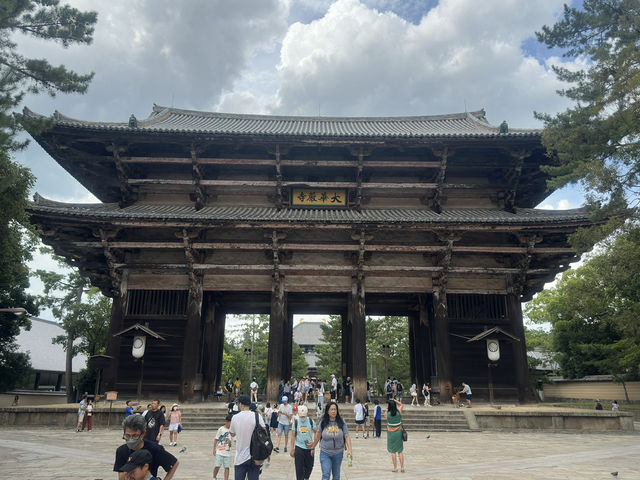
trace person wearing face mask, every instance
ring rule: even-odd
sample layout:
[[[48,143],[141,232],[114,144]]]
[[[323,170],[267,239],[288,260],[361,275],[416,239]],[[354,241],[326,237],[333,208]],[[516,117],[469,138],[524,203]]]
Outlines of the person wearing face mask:
[[[171,480],[175,473],[179,465],[179,461],[175,457],[165,450],[163,446],[154,441],[145,438],[146,429],[147,427],[145,419],[139,415],[131,415],[124,420],[123,425],[123,438],[126,442],[116,450],[115,461],[113,470],[118,472],[119,480],[130,480],[130,474],[126,472],[121,472],[121,468],[126,464],[133,453],[142,449],[146,450],[151,454],[152,460],[149,464],[149,470],[153,476],[157,476],[158,471],[158,467],[162,467],[167,473],[163,480]]]

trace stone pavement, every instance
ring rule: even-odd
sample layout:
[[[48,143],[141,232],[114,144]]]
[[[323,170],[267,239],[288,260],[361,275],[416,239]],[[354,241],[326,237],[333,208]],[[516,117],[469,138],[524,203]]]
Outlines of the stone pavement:
[[[611,472],[619,472],[617,480],[640,479],[638,460],[640,453],[640,437],[639,433],[627,434],[516,433],[475,432],[433,433],[428,440],[424,433],[409,432],[409,440],[405,445],[406,473],[391,473],[391,457],[386,451],[386,439],[354,439],[354,465],[350,468],[343,463],[342,480],[370,479],[374,478],[403,480],[428,479],[484,480],[559,479],[613,479]],[[96,429],[92,432],[77,433],[72,430],[53,429],[30,427],[7,427],[0,429],[0,443],[3,453],[1,463],[4,477],[39,480],[48,479],[116,479],[116,473],[112,472],[115,448],[122,443],[120,431]],[[178,447],[167,447],[181,462],[174,480],[211,479],[213,462],[211,452],[214,432],[185,430],[180,436]],[[273,454],[271,466],[261,474],[261,480],[295,479],[292,460],[288,453]],[[321,479],[320,462],[316,460],[311,480]],[[185,446],[187,451],[179,453]]]

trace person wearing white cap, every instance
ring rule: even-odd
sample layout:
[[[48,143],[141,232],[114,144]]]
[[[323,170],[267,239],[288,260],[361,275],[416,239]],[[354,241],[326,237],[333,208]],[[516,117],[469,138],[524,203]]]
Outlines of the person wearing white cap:
[[[294,425],[292,429],[291,453],[290,454],[294,459],[296,475],[296,480],[308,480],[313,469],[315,448],[308,448],[307,443],[312,445],[317,428],[312,419],[308,418],[308,408],[304,405],[298,406],[298,418],[294,420]]]
[[[287,452],[288,436],[289,436],[290,424],[293,414],[292,406],[288,403],[288,399],[287,395],[282,397],[282,402],[278,410],[278,427],[277,431],[278,435],[278,439],[276,447],[274,449],[275,452],[279,453],[279,449],[281,438],[283,434],[285,435],[284,452]]]
[[[177,446],[177,441],[178,435],[181,428],[181,412],[177,403],[173,403],[169,417],[169,424],[170,446]]]

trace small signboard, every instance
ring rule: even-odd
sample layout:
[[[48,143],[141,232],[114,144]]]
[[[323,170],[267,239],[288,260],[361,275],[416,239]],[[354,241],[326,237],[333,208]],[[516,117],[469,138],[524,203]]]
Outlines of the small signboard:
[[[106,400],[109,401],[116,401],[118,396],[118,392],[116,391],[107,391],[106,394]]]
[[[293,206],[311,206],[334,207],[347,207],[347,189],[312,189],[294,188],[292,190],[292,194],[291,198]]]

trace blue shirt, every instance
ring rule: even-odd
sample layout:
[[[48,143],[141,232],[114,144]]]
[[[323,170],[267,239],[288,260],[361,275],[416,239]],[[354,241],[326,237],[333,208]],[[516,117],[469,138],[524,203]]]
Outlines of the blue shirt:
[[[295,434],[295,446],[300,448],[307,449],[306,443],[313,441],[314,434],[313,430],[315,427],[312,420],[307,417],[299,417],[295,423],[297,423],[297,426]]]
[[[376,406],[375,415],[375,419],[377,420],[381,420],[381,414],[382,410],[380,405],[378,405]]]

